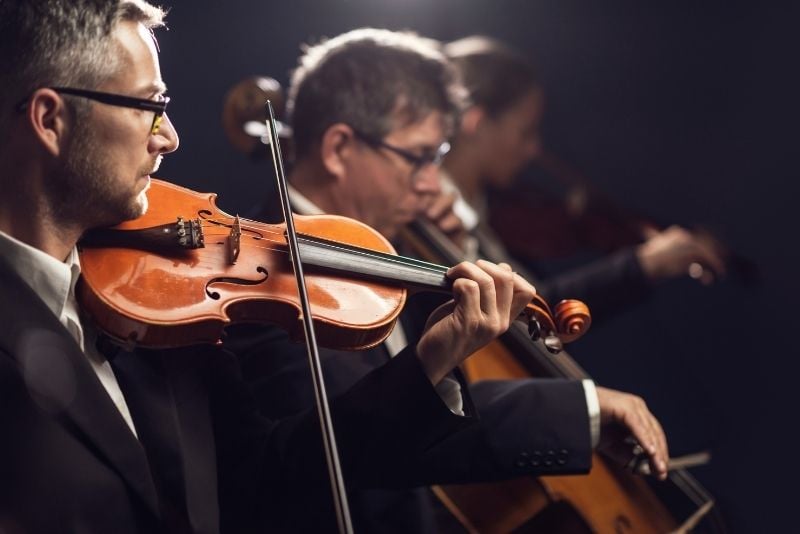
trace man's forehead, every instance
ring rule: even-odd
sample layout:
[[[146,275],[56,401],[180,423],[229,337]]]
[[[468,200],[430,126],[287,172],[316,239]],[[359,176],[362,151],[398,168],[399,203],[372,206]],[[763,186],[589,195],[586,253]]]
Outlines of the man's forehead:
[[[386,137],[402,137],[416,143],[437,145],[444,141],[446,134],[446,122],[443,113],[437,110],[432,110],[420,117],[416,117],[406,113],[395,114],[392,128]]]
[[[119,73],[122,77],[116,77],[118,82],[127,86],[126,90],[134,90],[138,94],[149,94],[162,93],[166,92],[166,86],[161,77],[157,48],[152,31],[141,23],[129,21],[123,21],[115,28],[113,36],[117,43],[120,57],[124,66]]]

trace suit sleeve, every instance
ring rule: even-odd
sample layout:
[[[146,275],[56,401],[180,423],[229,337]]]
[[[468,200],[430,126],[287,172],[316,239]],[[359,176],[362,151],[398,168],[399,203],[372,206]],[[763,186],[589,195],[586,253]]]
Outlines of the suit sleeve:
[[[231,354],[219,352],[209,370],[210,398],[217,451],[221,503],[224,527],[236,531],[243,524],[252,524],[247,519],[252,514],[295,506],[299,499],[314,503],[330,503],[330,488],[318,421],[314,410],[307,410],[295,415],[272,420],[260,416],[249,390],[241,380],[235,359]],[[371,372],[330,404],[341,463],[348,487],[394,486],[421,479],[426,466],[421,459],[448,436],[476,423],[475,418],[455,416],[443,403],[429,382],[414,352],[407,350]],[[276,518],[287,515],[275,513]]]
[[[611,315],[643,301],[651,295],[652,287],[641,268],[635,254],[635,249],[629,248],[602,258],[583,266],[572,269],[546,279],[536,284],[537,290],[548,302],[554,304],[563,299],[578,299],[584,301],[589,307],[595,320],[600,321]]]
[[[590,469],[592,453],[589,422],[584,390],[580,381],[556,379],[522,379],[477,382],[468,387],[471,395],[467,397],[467,412],[480,416],[476,424],[466,427],[433,446],[416,459],[420,467],[407,466],[405,470],[410,478],[398,480],[406,485],[480,482],[507,479],[524,475],[535,475],[585,473]]]

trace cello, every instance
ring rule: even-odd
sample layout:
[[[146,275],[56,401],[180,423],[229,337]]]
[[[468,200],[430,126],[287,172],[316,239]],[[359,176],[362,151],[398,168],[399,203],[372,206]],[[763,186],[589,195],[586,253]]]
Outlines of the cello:
[[[671,464],[665,493],[672,493],[671,507],[639,476],[597,452],[593,455],[592,471],[586,475],[526,477],[506,482],[441,486],[434,488],[434,492],[469,533],[532,532],[686,532],[701,524],[710,532],[723,534],[726,530],[712,497],[688,471]],[[461,365],[469,381],[534,377],[554,377],[576,379],[588,378],[587,373],[564,351],[557,352],[540,342],[534,343],[515,324],[508,332],[470,357]],[[435,226],[425,220],[418,220],[411,224],[403,236],[412,249],[430,261],[452,261],[461,253]]]

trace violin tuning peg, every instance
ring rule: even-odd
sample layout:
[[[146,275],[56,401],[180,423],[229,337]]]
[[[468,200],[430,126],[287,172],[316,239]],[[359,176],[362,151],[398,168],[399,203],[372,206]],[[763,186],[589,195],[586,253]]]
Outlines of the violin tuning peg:
[[[539,322],[535,317],[531,317],[528,323],[528,332],[532,340],[535,341],[539,340],[541,336],[541,326]]]
[[[563,344],[561,340],[557,336],[553,335],[549,335],[544,339],[544,343],[549,352],[556,354],[560,353],[563,349]]]

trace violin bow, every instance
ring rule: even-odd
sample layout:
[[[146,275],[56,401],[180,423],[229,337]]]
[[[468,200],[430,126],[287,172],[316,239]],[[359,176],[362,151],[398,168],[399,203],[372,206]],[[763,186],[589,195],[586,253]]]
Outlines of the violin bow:
[[[278,136],[278,129],[271,101],[267,99],[266,106],[268,117],[267,125],[270,137],[270,145],[283,215],[286,226],[286,232],[290,258],[295,275],[301,306],[304,331],[318,415],[331,485],[333,500],[340,534],[352,534],[353,530],[332,422],[319,353],[299,250],[299,246],[293,220],[288,191]]]

